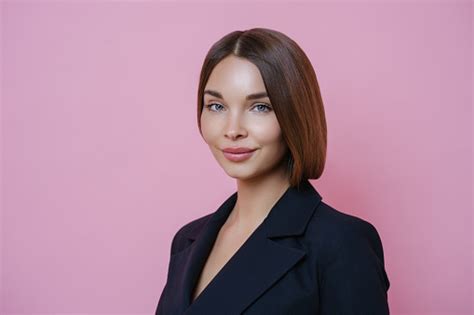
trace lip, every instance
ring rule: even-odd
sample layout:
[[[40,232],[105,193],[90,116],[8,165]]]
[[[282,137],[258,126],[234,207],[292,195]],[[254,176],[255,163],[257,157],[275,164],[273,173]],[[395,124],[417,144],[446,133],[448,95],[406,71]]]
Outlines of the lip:
[[[246,160],[251,157],[256,149],[247,148],[241,147],[237,147],[239,148],[226,148],[223,150],[223,155],[229,160],[234,162],[238,162]]]
[[[224,152],[236,154],[241,153],[246,153],[251,152],[257,150],[255,149],[244,147],[229,147],[222,150],[224,151]]]

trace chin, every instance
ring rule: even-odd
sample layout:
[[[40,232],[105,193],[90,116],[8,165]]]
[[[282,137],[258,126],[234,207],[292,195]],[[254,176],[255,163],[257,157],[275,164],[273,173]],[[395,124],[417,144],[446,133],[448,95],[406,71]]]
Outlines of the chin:
[[[243,181],[247,181],[255,178],[259,175],[257,174],[250,174],[246,175],[238,174],[231,174],[227,173],[228,176],[237,180]]]
[[[235,178],[241,179],[254,176],[255,174],[255,172],[249,169],[243,169],[245,168],[239,169],[231,167],[223,167],[224,170],[228,176]]]

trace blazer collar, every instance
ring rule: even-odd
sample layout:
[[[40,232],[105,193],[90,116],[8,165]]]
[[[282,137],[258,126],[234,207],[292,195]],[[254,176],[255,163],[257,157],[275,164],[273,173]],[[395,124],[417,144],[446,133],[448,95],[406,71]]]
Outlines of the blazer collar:
[[[298,187],[289,187],[274,205],[264,222],[266,226],[266,237],[275,237],[301,235],[304,231],[309,220],[313,213],[314,209],[322,199],[321,195],[317,191],[308,180],[303,180]],[[217,210],[211,214],[210,223],[221,222],[227,219],[237,200],[237,191],[230,195]],[[191,241],[196,240],[202,230],[200,229],[188,230],[187,238]]]
[[[306,255],[306,250],[299,248],[290,247],[269,238],[276,237],[301,235],[322,198],[308,181],[304,181],[297,187],[289,187],[277,201],[264,220],[230,259],[200,294],[195,301],[191,303],[191,297],[201,272],[218,234],[233,208],[237,199],[237,192],[233,193],[210,217],[203,225],[196,225],[194,229],[188,231],[185,236],[192,242],[186,248],[171,256],[170,265],[170,287],[176,288],[170,302],[174,313],[192,315],[211,313],[228,314],[239,314],[285,273]],[[240,288],[231,294],[225,293],[228,289]]]

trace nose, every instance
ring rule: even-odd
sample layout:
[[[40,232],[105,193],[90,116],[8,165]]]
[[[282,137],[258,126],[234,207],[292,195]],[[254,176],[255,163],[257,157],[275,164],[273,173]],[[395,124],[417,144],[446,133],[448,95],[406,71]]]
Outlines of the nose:
[[[246,137],[247,135],[247,131],[241,118],[239,113],[236,112],[236,113],[229,115],[228,120],[226,125],[225,134],[226,137],[232,140],[234,140],[240,137]]]

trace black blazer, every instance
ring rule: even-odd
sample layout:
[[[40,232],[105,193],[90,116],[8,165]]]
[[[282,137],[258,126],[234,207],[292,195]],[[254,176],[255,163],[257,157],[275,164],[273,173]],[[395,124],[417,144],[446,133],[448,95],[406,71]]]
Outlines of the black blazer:
[[[195,315],[272,314],[369,315],[389,315],[387,293],[390,283],[385,270],[383,248],[378,232],[372,224],[360,218],[343,213],[322,202],[321,197],[309,181],[303,181],[299,188],[290,187],[275,204],[268,215],[195,300],[191,303],[192,292],[219,231],[233,208],[237,199],[237,192],[233,193],[216,211],[190,222],[179,229],[172,241],[167,280],[156,309],[156,315]]]

